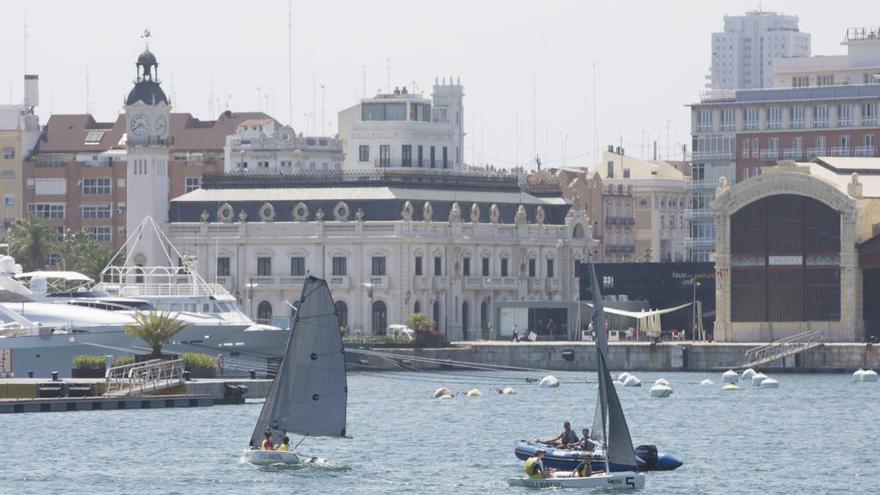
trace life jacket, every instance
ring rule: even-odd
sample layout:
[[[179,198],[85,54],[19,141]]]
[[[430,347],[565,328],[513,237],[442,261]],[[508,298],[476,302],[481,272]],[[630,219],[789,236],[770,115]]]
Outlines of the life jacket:
[[[538,457],[531,457],[525,461],[525,472],[529,478],[541,478],[541,470]]]
[[[264,439],[261,445],[261,449],[264,450],[274,450],[274,447],[271,441],[269,440]]]
[[[283,443],[276,449],[279,451],[289,451],[289,449],[288,444]]]
[[[591,471],[590,460],[586,459],[578,466],[577,471],[577,477],[588,477],[591,475]]]

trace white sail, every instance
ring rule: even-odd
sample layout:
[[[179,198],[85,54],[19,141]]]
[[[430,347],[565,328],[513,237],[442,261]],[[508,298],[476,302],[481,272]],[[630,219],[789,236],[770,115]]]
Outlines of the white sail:
[[[335,305],[326,281],[310,276],[305,281],[297,312],[294,318],[286,351],[283,360],[270,389],[251,439],[251,446],[258,447],[265,431],[294,433],[307,436],[346,436],[347,385],[345,372],[344,349]]]

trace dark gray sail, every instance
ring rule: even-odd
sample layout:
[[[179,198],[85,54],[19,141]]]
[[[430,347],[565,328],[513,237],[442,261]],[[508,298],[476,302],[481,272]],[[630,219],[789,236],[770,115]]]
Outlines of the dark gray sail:
[[[310,275],[305,282],[283,360],[270,389],[251,439],[251,446],[258,447],[265,431],[294,433],[309,436],[346,436],[347,385],[345,372],[344,351],[335,305],[326,282]]]
[[[633,471],[637,469],[631,437],[626,422],[607,363],[607,335],[604,322],[604,307],[594,265],[591,261],[590,265],[591,279],[591,288],[593,303],[593,325],[596,336],[598,391],[597,403],[594,418],[592,435],[593,439],[605,443],[607,456],[610,464],[614,464],[619,471],[621,467]]]

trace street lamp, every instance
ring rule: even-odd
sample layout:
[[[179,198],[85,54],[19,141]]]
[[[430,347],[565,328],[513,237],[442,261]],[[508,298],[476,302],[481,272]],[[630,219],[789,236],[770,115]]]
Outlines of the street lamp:
[[[373,291],[375,284],[371,282],[366,282],[361,285],[368,289],[368,294],[369,302],[367,324],[367,335],[372,335],[373,328],[372,316],[373,318]]]
[[[696,293],[696,289],[700,284],[696,278],[696,273],[692,277],[693,294],[692,307],[692,332],[694,340],[698,339],[697,338],[697,323]],[[702,334],[700,340],[704,340]]]

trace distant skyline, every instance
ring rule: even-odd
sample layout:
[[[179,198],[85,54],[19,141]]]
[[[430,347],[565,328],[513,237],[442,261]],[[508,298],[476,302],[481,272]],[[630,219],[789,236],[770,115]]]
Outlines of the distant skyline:
[[[478,2],[459,0],[428,4],[395,0],[341,3],[297,0],[293,4],[293,128],[305,133],[336,132],[337,113],[362,97],[365,71],[367,97],[386,90],[389,64],[391,87],[414,84],[429,97],[435,77],[460,78],[465,88],[465,162],[508,167],[522,165],[532,168],[535,147],[545,166],[593,166],[593,157],[608,145],[623,145],[628,154],[650,158],[654,139],[663,158],[681,159],[681,144],[690,145],[688,104],[697,100],[710,68],[710,33],[723,30],[723,15],[740,15],[758,7],[759,2],[693,0]],[[51,114],[91,112],[98,121],[115,121],[135,76],[135,60],[144,47],[143,29],[151,29],[150,47],[159,61],[159,76],[176,112],[188,112],[201,119],[213,118],[222,110],[265,112],[288,124],[288,1],[277,0],[248,3],[151,1],[148,8],[109,0],[72,1],[7,2],[0,24],[3,62],[0,66],[0,103],[20,103],[23,90],[25,15],[28,23],[28,72],[40,74],[40,116],[43,124]],[[761,10],[799,15],[801,31],[811,32],[814,56],[844,53],[840,43],[847,27],[861,26],[867,12],[877,11],[875,0],[851,0],[829,5],[792,0],[760,1]],[[597,69],[596,106],[599,150],[593,146],[593,63]],[[533,126],[533,76],[536,88],[536,113]]]

